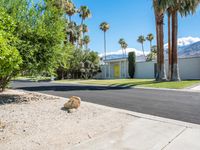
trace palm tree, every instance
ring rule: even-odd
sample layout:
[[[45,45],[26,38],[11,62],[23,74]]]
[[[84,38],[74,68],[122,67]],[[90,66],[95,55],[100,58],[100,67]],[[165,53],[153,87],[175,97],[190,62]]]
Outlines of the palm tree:
[[[164,21],[164,10],[161,6],[160,8],[159,0],[153,0],[153,4],[155,17],[156,25],[156,33],[157,49],[157,69],[156,80],[159,81],[165,81],[166,79],[165,67],[164,60],[164,31],[163,27]]]
[[[79,15],[79,16],[81,19],[81,30],[82,32],[80,40],[81,40],[79,43],[80,43],[80,47],[82,47],[82,41],[81,43],[82,39],[83,41],[82,36],[83,38],[82,34],[84,34],[83,31],[83,24],[85,19],[91,17],[91,13],[88,7],[86,6],[81,6],[79,10],[78,9]]]
[[[76,26],[77,40],[76,38],[77,43],[76,41],[77,44],[77,48],[79,45],[82,45],[82,38],[81,40],[82,29],[81,25],[80,25]]]
[[[128,45],[125,41],[122,46],[124,50],[125,55],[126,57],[126,50],[128,46]]]
[[[90,38],[87,34],[85,37],[84,35],[83,42],[85,45],[86,51],[88,49],[88,45],[90,42]]]
[[[126,50],[128,46],[128,44],[124,41],[122,44],[122,49],[124,49],[125,55],[126,58]],[[125,79],[127,76],[127,70],[126,69],[124,70],[125,72]],[[127,60],[125,60],[125,65],[126,67],[125,68],[127,68]]]
[[[144,42],[146,41],[144,36],[142,35],[138,37],[137,42],[138,42],[142,45],[142,49],[144,57],[146,57],[144,51]]]
[[[163,1],[159,0],[159,5],[164,9],[168,10],[168,37],[169,61],[169,71],[170,69],[169,75],[169,79],[175,81],[180,81],[179,71],[178,64],[178,54],[177,50],[178,50],[177,44],[178,38],[178,14],[179,12],[182,16],[186,16],[189,14],[194,13],[197,7],[200,2],[199,0],[167,0]],[[172,28],[172,33],[171,30],[171,26]],[[172,22],[171,20],[172,18]]]
[[[76,9],[75,5],[73,4],[71,0],[67,0],[65,3],[65,10],[66,14],[69,16],[69,20],[71,23],[71,17],[77,12]]]
[[[122,54],[124,57],[124,52],[123,49],[124,51],[123,45],[125,42],[125,41],[122,37],[118,42],[120,45],[122,50]]]
[[[53,5],[59,9],[64,9],[65,5],[64,7],[65,0],[56,0],[58,1],[53,1]]]
[[[81,21],[81,25],[83,25],[85,19],[91,17],[91,13],[88,7],[86,6],[81,6],[79,10],[78,10],[80,18],[83,19]]]
[[[118,42],[120,44],[122,51],[123,57],[126,57],[126,49],[128,46],[128,45],[122,37]],[[127,75],[127,73],[125,69],[125,66],[127,66],[127,62],[125,59],[125,64],[123,65],[123,69],[122,69],[124,73],[125,71],[125,78]]]
[[[109,31],[110,25],[106,22],[102,22],[100,25],[100,31],[101,29],[104,33],[104,48],[105,62],[106,60],[106,33],[108,29]],[[106,72],[106,68],[105,70],[105,78],[107,74]]]
[[[108,29],[109,31],[110,25],[106,22],[102,22],[100,25],[100,31],[101,29],[104,33],[104,47],[105,61],[106,59],[106,33]]]
[[[199,0],[175,0],[173,5],[172,8],[173,8],[172,11],[172,71],[171,80],[176,81],[180,81],[180,78],[178,64],[178,48],[177,44],[178,40],[178,12],[183,16],[187,16],[187,15],[192,13],[193,14],[196,10],[199,3]]]
[[[172,39],[171,36],[171,9],[170,6],[167,10],[168,22],[168,80],[171,80],[172,74],[172,54],[171,39]]]
[[[150,52],[152,48],[152,42],[154,38],[154,35],[151,33],[147,35],[146,40],[148,40],[150,43]]]
[[[77,38],[77,26],[75,22],[70,22],[68,25],[67,29],[68,41],[72,44],[74,44]]]
[[[84,34],[88,32],[88,26],[85,24],[84,23],[82,27],[83,37],[86,35]]]

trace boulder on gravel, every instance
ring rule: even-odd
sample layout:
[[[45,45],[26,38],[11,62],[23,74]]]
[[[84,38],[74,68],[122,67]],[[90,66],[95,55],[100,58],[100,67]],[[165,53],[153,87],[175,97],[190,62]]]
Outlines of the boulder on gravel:
[[[80,107],[81,99],[80,97],[75,96],[71,96],[68,101],[64,104],[64,108],[70,111],[70,110],[74,109],[78,109]]]

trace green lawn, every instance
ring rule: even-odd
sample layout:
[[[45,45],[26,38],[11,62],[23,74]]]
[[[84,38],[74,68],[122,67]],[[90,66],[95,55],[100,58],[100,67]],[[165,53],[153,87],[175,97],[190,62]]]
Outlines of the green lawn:
[[[200,84],[200,80],[187,80],[179,82],[157,82],[153,79],[117,79],[115,80],[62,80],[56,81],[54,82],[61,83],[78,83],[83,84],[100,85],[107,85],[112,86],[110,85],[121,86],[131,86],[144,87],[161,88],[179,89],[181,89],[192,86],[196,84]]]
[[[32,76],[19,76],[12,79],[15,80],[23,80],[36,81],[47,81],[51,80],[51,77],[37,76],[38,77]]]

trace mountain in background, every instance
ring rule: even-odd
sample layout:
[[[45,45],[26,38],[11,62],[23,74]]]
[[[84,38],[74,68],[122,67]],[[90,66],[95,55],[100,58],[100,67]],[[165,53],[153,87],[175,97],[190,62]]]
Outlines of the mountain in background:
[[[185,37],[183,38],[179,38],[178,41],[178,51],[179,57],[191,57],[200,56],[200,38],[190,37]],[[137,56],[136,61],[144,61],[145,59],[145,58],[142,51],[134,48],[127,48],[126,52],[126,56],[125,57],[122,53],[122,50],[120,50],[112,52],[108,52],[107,55],[107,59],[115,59],[127,57],[127,54],[132,51],[135,51],[136,55]],[[168,44],[166,44],[164,45],[165,49],[165,58],[167,58],[168,49]],[[145,50],[145,55],[146,55],[150,52],[146,52]],[[100,56],[100,57],[104,57],[102,53]]]
[[[178,53],[179,57],[183,58],[188,57],[193,57],[200,56],[200,38],[188,37],[184,38],[182,38],[178,39]],[[167,57],[168,49],[168,44],[165,44],[165,57]]]
[[[181,47],[180,47],[178,51],[179,57],[189,57],[200,56],[200,41],[195,43],[194,43],[187,46]]]

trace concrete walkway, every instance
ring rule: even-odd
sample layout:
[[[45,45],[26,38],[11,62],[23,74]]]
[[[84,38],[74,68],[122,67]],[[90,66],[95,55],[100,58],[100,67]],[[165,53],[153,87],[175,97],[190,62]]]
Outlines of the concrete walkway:
[[[197,85],[197,86],[190,88],[195,91],[200,91],[200,85]]]
[[[178,121],[174,120],[157,117],[133,112],[128,112],[132,114],[130,114],[138,117],[139,118],[123,127],[114,130],[109,133],[106,133],[102,136],[91,140],[79,145],[72,147],[71,150],[200,150],[200,141],[199,143],[200,135],[200,126],[198,125]]]

